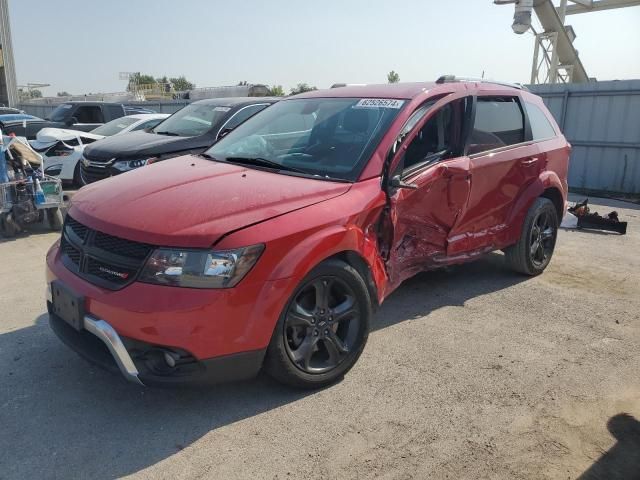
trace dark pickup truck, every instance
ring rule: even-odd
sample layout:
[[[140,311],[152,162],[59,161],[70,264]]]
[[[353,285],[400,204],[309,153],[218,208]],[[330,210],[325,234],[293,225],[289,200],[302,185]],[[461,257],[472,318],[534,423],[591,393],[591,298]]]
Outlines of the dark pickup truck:
[[[18,136],[24,136],[30,139],[35,139],[38,132],[44,128],[64,128],[83,131],[87,132],[107,122],[126,115],[140,112],[131,110],[123,105],[115,103],[80,101],[71,101],[58,105],[45,120],[38,119],[25,121],[21,120],[3,123],[2,130],[5,135],[13,133]]]

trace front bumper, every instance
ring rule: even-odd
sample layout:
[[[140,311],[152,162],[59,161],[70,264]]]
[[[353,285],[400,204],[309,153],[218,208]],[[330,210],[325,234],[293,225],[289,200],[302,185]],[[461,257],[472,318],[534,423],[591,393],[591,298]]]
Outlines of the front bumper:
[[[210,385],[253,378],[260,371],[266,350],[239,353],[200,361],[193,359],[186,368],[167,370],[161,373],[157,372],[144,356],[129,353],[139,351],[140,342],[120,336],[106,321],[89,316],[84,316],[84,330],[77,331],[53,313],[49,313],[50,327],[63,342],[82,357],[92,363],[114,373],[120,372],[127,380],[139,385],[148,386],[167,386],[186,385],[195,386]],[[158,351],[158,346],[150,346],[154,352]]]
[[[47,254],[47,284],[59,280],[85,301],[84,328],[78,331],[50,312],[50,322],[54,331],[65,343],[82,356],[95,363],[114,371],[120,371],[127,379],[147,385],[153,384],[214,383],[249,378],[255,375],[259,370],[274,327],[288,297],[289,282],[285,279],[265,282],[241,282],[241,288],[209,290],[168,287],[135,282],[120,290],[106,290],[79,277],[66,268],[61,261],[58,243]],[[149,356],[167,352],[178,355],[181,365],[180,371],[158,372]]]

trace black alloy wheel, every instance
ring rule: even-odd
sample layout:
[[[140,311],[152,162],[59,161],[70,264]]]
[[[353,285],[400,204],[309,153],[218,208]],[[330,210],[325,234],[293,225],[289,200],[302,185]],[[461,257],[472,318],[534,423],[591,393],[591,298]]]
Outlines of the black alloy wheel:
[[[275,327],[265,358],[265,369],[274,379],[291,386],[306,388],[318,388],[335,382],[353,367],[363,350],[368,337],[370,320],[372,315],[371,296],[361,274],[352,266],[340,260],[330,259],[319,264],[302,280],[289,299]]]
[[[311,374],[324,373],[337,367],[346,357],[355,343],[358,333],[361,316],[353,289],[343,281],[334,276],[324,276],[313,280],[301,290],[290,304],[286,316],[284,333],[287,352],[295,365],[303,371]]]
[[[538,268],[546,266],[555,246],[556,234],[556,227],[553,223],[549,210],[543,210],[538,214],[534,220],[530,238],[530,257],[533,264]]]

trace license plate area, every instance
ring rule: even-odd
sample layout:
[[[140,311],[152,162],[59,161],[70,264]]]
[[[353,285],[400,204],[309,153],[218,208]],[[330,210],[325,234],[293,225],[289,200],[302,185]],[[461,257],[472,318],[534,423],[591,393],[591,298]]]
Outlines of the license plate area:
[[[76,294],[61,282],[56,280],[51,283],[53,312],[70,325],[77,330],[82,330],[84,325],[84,317],[85,313],[84,306],[84,297]]]

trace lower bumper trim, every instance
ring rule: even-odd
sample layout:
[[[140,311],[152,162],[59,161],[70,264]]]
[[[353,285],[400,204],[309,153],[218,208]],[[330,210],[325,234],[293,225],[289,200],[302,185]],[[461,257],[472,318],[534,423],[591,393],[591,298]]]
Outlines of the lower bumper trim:
[[[118,334],[109,323],[103,320],[92,317],[88,315],[84,317],[84,325],[85,329],[97,337],[107,346],[120,370],[127,380],[140,385],[144,385],[139,378],[139,374],[135,365]]]

